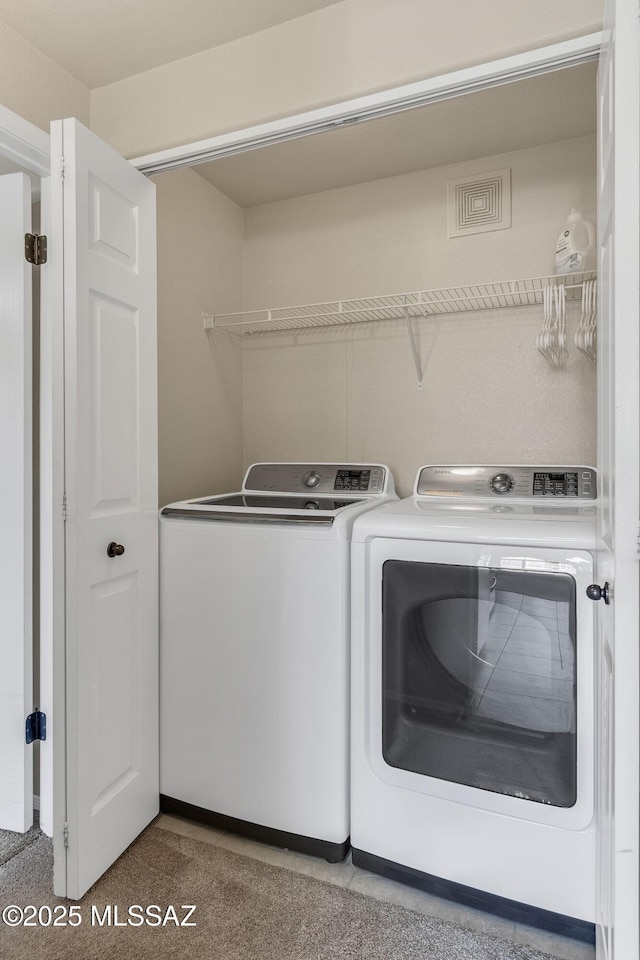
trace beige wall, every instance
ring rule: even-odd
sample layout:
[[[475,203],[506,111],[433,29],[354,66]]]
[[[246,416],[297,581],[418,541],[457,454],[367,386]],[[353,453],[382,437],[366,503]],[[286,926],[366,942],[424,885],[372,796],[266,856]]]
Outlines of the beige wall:
[[[551,370],[536,349],[535,340],[542,321],[541,308],[520,308],[440,317],[417,323],[419,349],[424,369],[424,387],[418,390],[409,344],[401,322],[364,324],[354,328],[279,334],[244,341],[244,463],[265,459],[383,460],[393,468],[402,493],[409,495],[417,467],[428,462],[595,462],[595,370],[574,348],[564,371]],[[595,137],[586,137],[267,205],[245,211],[244,309],[375,295],[552,273],[556,238],[572,205],[595,219]],[[446,180],[511,167],[513,195],[512,229],[448,240],[446,225]],[[576,327],[576,310],[570,309],[570,335]]]
[[[89,125],[89,90],[78,81],[8,26],[0,24],[0,104],[47,131],[51,120],[74,116],[86,125]]]
[[[126,156],[136,156],[336,102],[598,30],[601,26],[603,0],[509,0],[483,0],[482,4],[459,0],[347,0],[259,33],[91,91],[91,124],[94,131]]]
[[[159,504],[234,488],[241,473],[242,363],[238,344],[223,334],[205,334],[201,313],[233,311],[241,308],[243,213],[239,207],[190,170],[178,170],[155,178],[157,189],[158,236],[158,286]]]
[[[562,447],[568,430],[558,425],[544,439],[531,389],[525,394],[524,413],[510,413],[491,450],[493,458],[555,459],[592,459],[593,373],[577,360],[559,377],[544,369],[544,362],[529,347],[539,317],[482,316],[468,337],[469,319],[437,322],[419,333],[428,384],[417,392],[407,342],[394,328],[305,335],[253,344],[244,349],[223,334],[204,334],[199,314],[241,309],[243,219],[241,211],[190,171],[158,176],[160,502],[237,487],[244,463],[261,458],[386,458],[398,472],[408,493],[416,465],[429,459],[487,459],[491,448],[466,443],[457,426],[473,395],[474,418],[464,430],[477,438],[485,418],[496,423],[484,378],[500,380],[499,399],[524,380],[549,401],[556,386],[572,427],[573,449]],[[125,155],[133,156],[309,109],[600,29],[602,0],[511,1],[506,17],[504,0],[432,2],[428,0],[348,0],[247,38],[91,92],[91,128]],[[547,192],[544,181],[518,184],[519,223],[526,223],[519,254],[513,231],[487,235],[474,247],[463,239],[456,248],[438,241],[438,171],[330,193],[250,211],[244,253],[245,307],[298,302],[433,285],[487,278],[488,266],[517,277],[536,272],[530,262],[532,248],[552,252],[560,209],[573,202],[589,207],[590,193],[569,196],[560,167],[554,171],[548,206],[554,219],[550,240],[537,208],[538,191]],[[468,371],[463,360],[468,343],[473,347]],[[487,362],[475,365],[476,348]]]

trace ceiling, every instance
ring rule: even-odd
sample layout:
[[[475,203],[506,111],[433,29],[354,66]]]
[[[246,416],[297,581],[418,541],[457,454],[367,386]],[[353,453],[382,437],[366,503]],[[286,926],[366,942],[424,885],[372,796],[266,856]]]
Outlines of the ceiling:
[[[197,166],[196,171],[243,208],[534,146],[596,133],[596,63],[590,63],[402,112],[380,119],[365,121],[313,136],[308,136]],[[4,21],[87,86],[96,87],[251,34],[337,3],[342,0],[180,0],[56,0],[55,4],[34,0],[0,0],[0,22]]]
[[[0,19],[89,88],[93,89],[263,30],[334,4],[341,0],[178,0],[48,0],[0,0]]]
[[[197,166],[193,169],[243,208],[397,175],[596,133],[596,63],[589,63],[407,111],[240,154]]]

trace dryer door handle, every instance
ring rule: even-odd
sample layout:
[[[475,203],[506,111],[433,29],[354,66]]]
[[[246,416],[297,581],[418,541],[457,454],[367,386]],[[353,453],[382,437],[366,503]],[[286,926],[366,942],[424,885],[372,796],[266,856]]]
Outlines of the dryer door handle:
[[[603,599],[606,605],[609,605],[611,601],[611,597],[609,583],[606,581],[603,587],[597,584],[591,584],[586,589],[586,593],[590,600],[597,601]]]

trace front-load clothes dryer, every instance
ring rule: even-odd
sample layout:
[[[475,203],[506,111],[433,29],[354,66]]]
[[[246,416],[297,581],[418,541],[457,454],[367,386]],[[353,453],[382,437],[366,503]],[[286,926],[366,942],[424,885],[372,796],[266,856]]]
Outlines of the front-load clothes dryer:
[[[414,495],[357,519],[352,544],[352,842],[354,864],[481,909],[589,941],[594,937],[595,901],[594,759],[594,606],[586,592],[594,577],[596,475],[588,467],[429,466],[419,472]]]
[[[349,816],[350,539],[354,519],[376,506],[396,498],[390,469],[380,464],[268,463],[251,465],[239,492],[170,504],[160,514],[160,668],[161,808],[278,845],[320,855],[333,862],[344,858],[348,849]]]

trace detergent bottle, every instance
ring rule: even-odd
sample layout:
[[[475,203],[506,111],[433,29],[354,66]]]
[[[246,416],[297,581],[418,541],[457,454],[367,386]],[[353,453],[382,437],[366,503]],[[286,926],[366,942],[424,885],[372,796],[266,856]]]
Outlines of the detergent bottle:
[[[560,234],[556,245],[555,260],[555,274],[564,274],[594,269],[595,232],[594,225],[584,219],[581,213],[572,208],[565,226]]]

